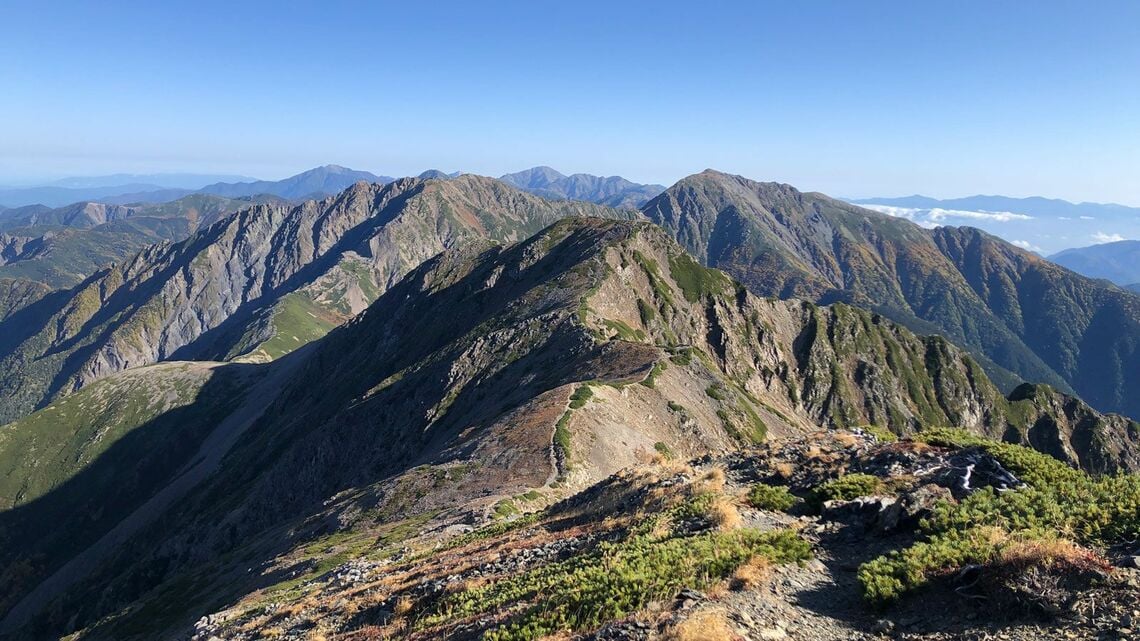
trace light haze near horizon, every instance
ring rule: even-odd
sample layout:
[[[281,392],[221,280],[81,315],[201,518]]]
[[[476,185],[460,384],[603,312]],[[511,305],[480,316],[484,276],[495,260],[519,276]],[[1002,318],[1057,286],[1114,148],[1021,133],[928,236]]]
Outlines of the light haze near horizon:
[[[410,175],[431,167],[496,175],[537,165],[666,184],[707,167],[846,197],[924,194],[940,198],[989,193],[1140,205],[1140,6],[1129,2],[951,3],[860,2],[572,3],[303,3],[89,3],[17,1],[0,6],[0,88],[0,183],[39,181],[71,175],[173,172],[234,173],[274,180],[320,164],[334,163],[387,175]]]

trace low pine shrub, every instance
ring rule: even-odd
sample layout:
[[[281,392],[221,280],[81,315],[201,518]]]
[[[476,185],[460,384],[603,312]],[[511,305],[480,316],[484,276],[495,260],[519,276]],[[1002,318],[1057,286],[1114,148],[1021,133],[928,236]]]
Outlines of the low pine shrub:
[[[798,498],[790,493],[787,487],[781,486],[773,486],[765,484],[757,484],[750,489],[747,497],[750,504],[759,509],[782,512],[789,510],[799,502]]]
[[[932,578],[970,564],[991,564],[1012,554],[1008,546],[1032,544],[1038,548],[1057,549],[1043,543],[1058,539],[1057,532],[1083,546],[1105,546],[1140,537],[1140,476],[1093,477],[1048,456],[1025,447],[992,441],[957,430],[940,429],[924,432],[919,438],[930,444],[955,448],[977,447],[989,453],[1027,485],[1023,488],[999,493],[988,487],[977,491],[959,503],[941,502],[922,524],[924,540],[904,550],[896,551],[864,564],[858,572],[867,600],[882,605],[928,583]]]

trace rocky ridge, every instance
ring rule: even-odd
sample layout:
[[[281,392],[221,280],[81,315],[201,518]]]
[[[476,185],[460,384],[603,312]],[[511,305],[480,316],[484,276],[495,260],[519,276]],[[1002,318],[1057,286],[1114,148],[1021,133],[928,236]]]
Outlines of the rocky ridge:
[[[180,242],[155,245],[90,277],[68,293],[25,307],[20,318],[1,326],[0,420],[16,418],[62,393],[70,392],[111,373],[163,360],[232,358],[253,351],[279,333],[312,339],[361,310],[407,271],[438,252],[470,238],[516,241],[569,214],[632,215],[582,203],[553,203],[522,193],[490,179],[467,175],[450,181],[399,180],[384,186],[360,183],[336,197],[294,205],[258,204],[222,220]],[[302,342],[297,339],[263,351],[261,359],[279,356]],[[294,325],[279,328],[273,321],[283,307]]]

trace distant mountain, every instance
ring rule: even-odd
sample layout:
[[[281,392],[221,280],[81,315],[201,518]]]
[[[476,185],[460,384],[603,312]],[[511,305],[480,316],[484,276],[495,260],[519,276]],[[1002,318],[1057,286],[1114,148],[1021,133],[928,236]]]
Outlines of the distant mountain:
[[[633,218],[637,213],[577,202],[554,202],[529,195],[490,178],[464,176],[447,181],[404,179],[385,185],[360,182],[337,196],[298,205],[266,204],[252,206],[200,230],[182,242],[152,245],[96,273],[72,289],[27,306],[0,322],[0,423],[23,414],[57,396],[123,369],[170,359],[276,358],[318,337],[362,309],[416,265],[448,247],[469,239],[518,240],[569,214]]]
[[[1140,238],[1140,208],[1114,204],[1092,203],[1073,203],[1063,200],[1040,198],[1014,198],[999,196],[978,196],[942,200],[919,196],[880,198],[854,199],[849,201],[886,214],[909,219],[925,227],[968,224],[985,230],[1023,248],[1043,254],[1053,253],[1066,248],[1129,238]]]
[[[248,176],[234,175],[179,173],[134,174],[119,174],[101,176],[69,177],[47,183],[43,186],[63,187],[73,189],[83,189],[113,187],[118,187],[123,185],[142,184],[155,185],[163,188],[198,189],[206,185],[219,182],[247,182],[257,180]]]
[[[1140,293],[1140,283],[1132,283],[1134,284],[1125,285],[1124,288],[1128,290]]]
[[[616,207],[637,207],[666,189],[659,185],[647,185],[637,184],[617,176],[603,177],[585,174],[564,175],[549,167],[542,166],[502,176],[501,180],[518,188],[546,198],[580,200]]]
[[[803,193],[787,185],[757,182],[711,170],[682,180],[642,208],[644,215],[666,229],[704,263],[731,273],[757,294],[784,297],[803,297],[825,303],[843,301],[871,309],[924,334],[939,333],[976,354],[1006,390],[1020,380],[1045,382],[1064,390],[1073,390],[1097,409],[1140,416],[1140,399],[1132,392],[1140,383],[1140,299],[1104,283],[1085,278],[979,230],[966,227],[926,228],[815,193]]]
[[[1140,282],[1140,241],[1126,240],[1064,250],[1048,257],[1049,260],[1088,277],[1106,279],[1123,286]]]
[[[355,635],[365,621],[389,621],[388,589],[415,589],[427,604],[465,590],[488,590],[463,602],[490,612],[512,598],[509,617],[534,612],[535,580],[560,567],[569,572],[568,591],[581,592],[584,563],[635,557],[639,574],[614,571],[641,586],[653,560],[672,568],[690,546],[649,556],[657,543],[718,530],[698,506],[724,484],[725,473],[697,476],[683,461],[833,427],[875,424],[908,434],[919,424],[955,424],[976,433],[1029,441],[1073,464],[1104,472],[1140,463],[1128,433],[1138,427],[1119,416],[1100,416],[1078,400],[1030,384],[1004,398],[967,355],[939,337],[920,337],[874,314],[849,307],[763,299],[747,293],[723,273],[702,267],[659,228],[643,222],[574,218],[558,222],[522,242],[505,246],[477,239],[442,252],[410,271],[353,320],[299,351],[268,364],[172,362],[115,374],[0,430],[0,509],[0,561],[5,573],[0,633],[55,639],[82,628],[84,640],[190,638],[186,630],[263,614],[285,627],[298,609],[239,607],[232,616],[202,617],[243,597],[328,603],[321,630]],[[315,580],[344,581],[346,562],[366,561],[361,572],[396,567],[510,530],[520,535],[534,520],[503,521],[525,504],[569,510],[543,555],[496,555],[497,563],[532,578],[506,583],[498,566],[470,564],[462,552],[451,567],[479,568],[479,582],[425,588],[418,572],[377,586],[364,607],[313,589]],[[558,208],[486,179],[464,177],[451,182],[403,180],[386,187],[356,186],[336,204],[308,207],[317,220],[332,222],[329,209],[384,203],[411,215],[460,192],[507,208],[481,222],[527,219],[532,207]],[[634,550],[619,548],[630,536],[594,536],[585,517],[632,501],[656,503],[676,517],[666,528],[643,513],[622,521],[641,532]],[[477,638],[506,620],[498,615],[452,615],[447,605],[418,620],[417,638]],[[657,456],[662,461],[644,479],[672,487],[702,479],[678,501],[662,501],[668,493],[623,484],[612,475]],[[884,454],[879,466],[895,468],[901,460],[941,466],[933,448],[902,445]],[[805,476],[853,460],[800,446]],[[711,550],[714,569],[741,555],[736,523]],[[475,212],[441,207],[421,221],[459,223]],[[525,640],[575,625],[554,617],[554,626],[523,628]],[[445,540],[492,515],[495,529]],[[420,532],[434,534],[432,543],[409,552],[403,543]],[[570,565],[563,558],[600,545],[605,553]],[[758,468],[741,466],[731,471],[754,484]],[[313,236],[283,234],[300,249]],[[610,489],[574,495],[608,478]],[[252,638],[234,625],[225,638]]]
[[[120,205],[168,202],[195,193],[211,194],[229,198],[243,198],[268,195],[293,200],[322,197],[338,193],[358,181],[382,183],[392,182],[393,178],[327,164],[278,181],[217,182],[193,188],[165,187],[157,184],[135,183],[99,187],[73,188],[51,186],[22,189],[0,190],[0,204],[10,207],[34,204],[58,207],[83,201],[95,201],[106,204]]]
[[[854,199],[850,201],[856,204],[875,204],[901,207],[927,209],[937,208],[958,210],[1020,213],[1041,216],[1066,216],[1075,218],[1082,215],[1091,216],[1102,216],[1109,218],[1140,215],[1140,208],[1110,203],[1097,203],[1087,202],[1075,203],[1059,199],[1052,199],[1037,197],[1018,198],[992,195],[980,195],[949,199],[938,199],[917,195],[903,197]]]
[[[198,191],[232,198],[252,196],[260,194],[269,194],[289,199],[301,199],[316,196],[335,194],[360,181],[383,184],[391,182],[395,179],[387,176],[378,176],[369,172],[354,170],[335,165],[328,165],[312,169],[279,181],[259,181],[239,183],[217,183],[203,187]]]
[[[418,175],[418,178],[423,179],[448,179],[457,177],[463,174],[459,172],[446,173],[441,170],[435,169],[429,169]]]
[[[121,260],[147,246],[158,242],[183,240],[194,231],[238,210],[258,202],[283,202],[276,197],[234,199],[205,194],[195,194],[173,201],[155,205],[125,206],[83,202],[54,209],[41,206],[28,206],[0,212],[0,237],[9,239],[0,243],[5,249],[0,252],[0,279],[10,278],[39,282],[51,289],[74,286],[96,271]]]

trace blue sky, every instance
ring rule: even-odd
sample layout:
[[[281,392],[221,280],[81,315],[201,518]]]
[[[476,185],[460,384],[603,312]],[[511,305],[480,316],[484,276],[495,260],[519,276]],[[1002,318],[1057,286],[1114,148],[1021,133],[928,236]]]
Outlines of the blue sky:
[[[399,176],[434,167],[494,175],[538,164],[666,184],[707,167],[849,197],[921,193],[944,198],[984,192],[1140,204],[1140,2],[674,2],[303,3],[27,2],[8,0],[0,8],[0,182],[77,174],[167,171],[217,171],[276,178],[327,162]]]

